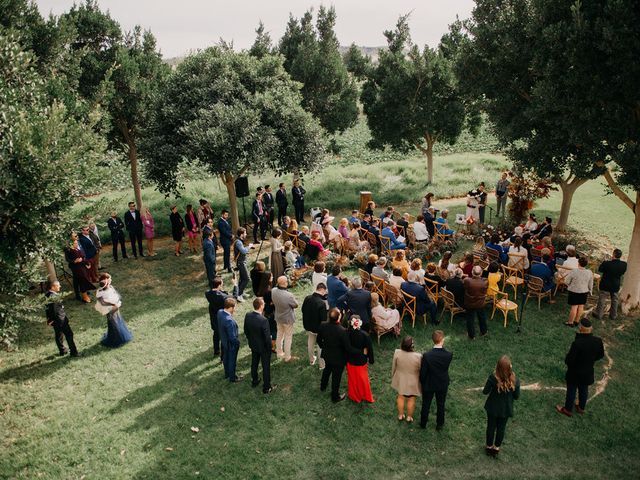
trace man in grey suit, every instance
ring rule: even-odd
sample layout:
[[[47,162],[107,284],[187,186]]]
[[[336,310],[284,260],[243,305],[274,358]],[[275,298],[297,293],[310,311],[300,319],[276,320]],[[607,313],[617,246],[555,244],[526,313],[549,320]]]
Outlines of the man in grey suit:
[[[290,362],[298,358],[291,356],[291,349],[295,319],[295,313],[294,309],[299,306],[293,294],[287,290],[288,285],[288,281],[287,277],[283,275],[277,279],[277,287],[272,290],[272,299],[275,309],[275,319],[277,326],[276,351],[278,358],[284,358],[284,362]]]

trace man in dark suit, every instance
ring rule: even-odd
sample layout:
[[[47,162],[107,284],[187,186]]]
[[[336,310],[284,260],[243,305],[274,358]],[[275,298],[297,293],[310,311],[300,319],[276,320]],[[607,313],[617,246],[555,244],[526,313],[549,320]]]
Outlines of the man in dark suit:
[[[408,273],[407,279],[408,281],[401,283],[401,291],[402,291],[416,298],[416,316],[421,317],[428,312],[431,318],[431,322],[435,325],[439,323],[437,319],[437,307],[427,294],[425,287],[419,284],[419,274],[413,270]]]
[[[139,252],[141,257],[144,257],[142,243],[143,224],[139,210],[137,210],[134,202],[129,202],[128,205],[129,209],[124,216],[124,222],[129,235],[133,256],[137,259],[136,241],[137,243]]]
[[[254,222],[253,235],[254,239],[254,243],[258,243],[258,228],[260,231],[260,236],[261,240],[266,240],[266,226],[267,228],[266,212],[262,200],[262,193],[256,193],[254,201],[252,207],[252,214]]]
[[[218,228],[220,236],[220,243],[223,249],[223,268],[231,274],[232,270],[230,258],[231,256],[231,248],[233,237],[231,225],[228,220],[229,214],[227,210],[223,208],[218,224]]]
[[[420,424],[421,428],[426,428],[430,408],[432,400],[435,394],[437,411],[436,430],[440,430],[443,428],[445,419],[445,402],[450,380],[448,371],[453,355],[452,353],[444,349],[444,332],[440,330],[435,330],[432,335],[432,339],[434,346],[432,350],[424,353],[422,359],[420,373],[420,379],[422,387],[423,397]]]
[[[224,302],[224,308],[218,312],[217,316],[218,328],[220,336],[222,351],[222,357],[224,369],[225,379],[227,379],[232,383],[240,382],[241,378],[236,373],[237,358],[240,346],[237,323],[233,317],[237,301],[233,298],[226,298]]]
[[[125,226],[121,219],[117,215],[115,211],[112,211],[109,219],[107,223],[109,229],[111,233],[111,239],[113,250],[113,257],[115,262],[119,261],[118,260],[118,244],[120,244],[122,258],[128,258],[127,256],[125,244],[125,237],[123,231]]]
[[[314,293],[306,297],[302,306],[302,311],[303,325],[308,337],[307,343],[309,360],[311,366],[315,365],[319,358],[318,364],[320,369],[325,368],[325,364],[320,347],[318,345],[318,356],[314,355],[317,342],[317,336],[320,325],[327,320],[327,312],[328,308],[327,301],[327,288],[324,283],[319,282]]]
[[[292,199],[295,211],[295,216],[298,223],[304,222],[304,197],[306,193],[305,189],[300,185],[299,180],[295,180],[293,185],[292,192]]]
[[[340,402],[346,398],[346,394],[339,394],[341,378],[347,361],[347,355],[351,350],[355,353],[360,353],[350,345],[346,329],[340,325],[342,314],[338,308],[334,308],[329,311],[329,318],[328,322],[322,323],[319,328],[317,340],[322,352],[321,355],[325,362],[325,367],[322,373],[320,386],[320,390],[324,392],[328,386],[329,378],[331,376],[331,398],[334,403]]]
[[[434,220],[435,222],[435,208],[433,207],[429,207],[425,213],[424,218],[424,222],[427,228],[430,238],[433,238],[435,233]]]
[[[446,290],[450,292],[454,297],[454,301],[458,307],[464,308],[464,286],[462,278],[463,276],[463,270],[457,267],[453,276],[446,280],[445,285]]]
[[[224,303],[226,299],[232,297],[229,293],[223,290],[223,281],[221,277],[215,277],[212,283],[211,289],[204,293],[209,305],[208,309],[209,309],[211,328],[213,332],[213,336],[214,358],[218,356],[222,359],[220,343],[220,338],[217,320],[217,313],[224,308]]]
[[[214,279],[216,276],[216,246],[212,239],[213,235],[213,231],[206,231],[203,243],[203,259],[207,276],[209,287],[212,288]]]
[[[70,356],[75,357],[79,356],[76,346],[74,342],[73,334],[64,306],[58,297],[61,287],[58,280],[47,282],[47,291],[45,295],[49,301],[46,306],[46,310],[47,324],[53,327],[55,336],[55,341],[58,348],[60,357],[66,355],[67,351],[64,346],[63,341],[65,337],[69,348]]]
[[[599,267],[599,271],[602,275],[601,281],[599,287],[599,293],[597,306],[594,315],[600,320],[602,320],[605,300],[610,297],[609,319],[615,320],[617,316],[618,300],[618,293],[621,287],[621,280],[627,269],[627,263],[621,260],[622,252],[619,248],[613,251],[613,259],[602,262]]]
[[[288,202],[286,189],[284,183],[280,183],[278,191],[276,193],[275,201],[278,207],[278,224],[282,226],[284,217],[287,215],[286,210],[287,210]]]
[[[338,299],[337,303],[337,307],[343,310],[347,310],[351,312],[351,314],[358,315],[362,321],[364,330],[368,328],[371,316],[371,293],[367,290],[363,289],[361,279],[356,277],[352,281],[352,289]]]
[[[261,363],[263,372],[263,393],[267,394],[272,392],[276,386],[272,386],[270,381],[271,341],[271,337],[268,319],[263,316],[265,303],[262,297],[256,297],[253,302],[254,311],[246,314],[244,322],[244,332],[247,338],[252,355],[251,366],[252,387],[256,387],[260,382],[258,375],[258,364]]]
[[[581,319],[579,330],[565,358],[565,363],[567,367],[566,378],[567,388],[564,406],[556,404],[556,411],[571,418],[577,391],[579,402],[576,408],[577,413],[583,414],[586,407],[588,395],[588,386],[594,384],[594,363],[604,357],[604,346],[601,338],[594,336],[591,322],[587,319]]]
[[[86,261],[90,264],[89,274],[90,280],[94,283],[98,281],[98,277],[97,273],[98,269],[98,249],[91,238],[89,228],[88,226],[83,226],[79,235],[78,240],[84,252]]]
[[[267,225],[273,227],[273,221],[275,216],[274,213],[275,212],[274,205],[275,203],[273,194],[270,185],[265,185],[265,191],[263,195],[263,203],[266,213],[267,221]]]

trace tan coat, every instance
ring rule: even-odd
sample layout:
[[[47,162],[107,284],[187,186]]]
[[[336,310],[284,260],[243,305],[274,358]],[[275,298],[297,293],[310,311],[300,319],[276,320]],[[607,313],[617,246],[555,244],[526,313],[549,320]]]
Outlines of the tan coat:
[[[419,377],[422,355],[417,352],[407,352],[397,348],[394,353],[392,368],[392,387],[397,391],[399,395],[412,396],[420,396],[422,391]]]

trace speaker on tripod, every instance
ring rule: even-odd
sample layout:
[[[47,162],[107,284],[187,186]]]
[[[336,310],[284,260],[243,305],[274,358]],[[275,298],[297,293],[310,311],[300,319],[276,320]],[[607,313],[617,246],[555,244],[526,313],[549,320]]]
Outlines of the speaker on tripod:
[[[243,176],[236,178],[235,183],[235,190],[237,198],[242,198],[243,208],[244,225],[247,226],[246,213],[245,198],[249,195],[249,191],[248,176]]]

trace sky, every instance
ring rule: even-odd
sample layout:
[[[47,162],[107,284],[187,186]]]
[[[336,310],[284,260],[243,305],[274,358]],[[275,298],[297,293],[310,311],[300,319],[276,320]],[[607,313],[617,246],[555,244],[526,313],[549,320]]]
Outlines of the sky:
[[[316,10],[322,4],[335,7],[337,15],[336,33],[341,45],[349,45],[353,42],[360,46],[374,47],[387,45],[382,32],[393,28],[399,16],[411,12],[410,21],[411,35],[415,44],[435,47],[457,15],[461,18],[469,18],[473,5],[473,0],[336,0],[332,2],[318,2],[307,0],[179,0],[97,0],[102,10],[108,10],[113,18],[118,21],[124,30],[130,30],[137,24],[152,31],[165,58],[180,56],[190,51],[216,44],[221,38],[228,42],[232,41],[236,49],[249,48],[253,42],[257,25],[261,19],[275,42],[282,36],[290,13],[299,19],[311,6]],[[41,13],[45,18],[51,13],[58,15],[66,11],[74,4],[74,0],[35,0]]]

